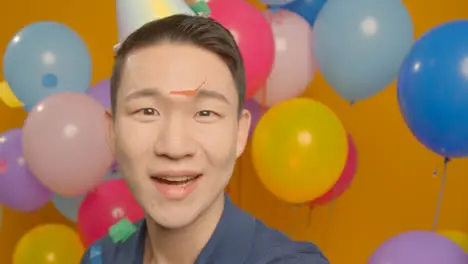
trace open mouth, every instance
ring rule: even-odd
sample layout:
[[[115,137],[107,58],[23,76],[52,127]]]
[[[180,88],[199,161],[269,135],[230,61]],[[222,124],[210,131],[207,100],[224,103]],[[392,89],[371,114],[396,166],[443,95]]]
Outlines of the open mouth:
[[[196,188],[198,184],[198,179],[202,177],[203,174],[199,173],[189,172],[169,172],[167,173],[163,172],[151,176],[152,183],[156,188],[162,196],[169,200],[180,200],[184,199],[190,195]]]
[[[172,186],[175,187],[183,187],[188,185],[196,180],[202,176],[202,174],[198,174],[200,175],[191,176],[169,177],[152,177],[153,180],[159,183]]]

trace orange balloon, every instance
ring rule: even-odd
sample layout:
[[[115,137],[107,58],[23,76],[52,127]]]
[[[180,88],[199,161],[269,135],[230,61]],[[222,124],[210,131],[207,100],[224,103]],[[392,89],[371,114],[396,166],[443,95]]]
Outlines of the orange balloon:
[[[345,166],[348,150],[347,134],[339,118],[326,106],[312,99],[296,98],[278,104],[269,109],[259,122],[254,132],[252,146],[253,165],[261,181],[265,187],[282,200],[293,203],[304,203],[320,197],[333,187],[338,180]]]
[[[77,233],[68,226],[55,224],[48,224],[39,226],[31,230],[22,237],[16,246],[13,257],[13,264],[79,264],[84,252],[84,248]]]
[[[247,2],[255,6],[257,9],[262,10],[266,9],[267,7],[267,5],[263,3],[258,0],[244,0]]]

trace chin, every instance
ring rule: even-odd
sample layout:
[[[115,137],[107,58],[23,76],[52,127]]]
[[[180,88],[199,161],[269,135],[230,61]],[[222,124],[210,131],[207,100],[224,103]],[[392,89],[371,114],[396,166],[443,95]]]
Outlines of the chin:
[[[174,205],[169,208],[152,208],[147,211],[148,214],[154,222],[164,228],[169,229],[181,229],[192,224],[198,217],[200,215],[199,210],[195,210],[193,207],[188,210],[185,208],[174,208]]]
[[[157,215],[150,215],[150,216],[156,224],[166,229],[182,229],[186,227],[191,225],[196,220],[193,218],[189,218],[183,215],[172,216],[156,214]]]

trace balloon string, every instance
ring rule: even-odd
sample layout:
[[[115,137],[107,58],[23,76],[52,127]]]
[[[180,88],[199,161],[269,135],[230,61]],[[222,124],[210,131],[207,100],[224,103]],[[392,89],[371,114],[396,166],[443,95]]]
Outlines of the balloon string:
[[[354,106],[355,102],[354,100],[350,100],[349,103],[350,107]]]
[[[310,231],[311,230],[312,222],[312,217],[313,207],[311,206],[309,206],[309,209],[307,219],[307,231]]]
[[[273,209],[272,213],[273,219],[282,219],[277,217],[279,212],[279,210],[278,206],[274,206]]]
[[[432,231],[436,231],[437,226],[440,214],[443,197],[445,187],[446,183],[447,175],[447,166],[449,161],[450,163],[450,159],[449,158],[445,158],[444,161],[443,173],[442,177],[442,181],[439,193],[436,210]]]
[[[38,213],[32,213],[33,224],[34,226],[38,226],[40,221],[39,222],[39,218],[37,214]]]
[[[330,202],[329,211],[329,220],[331,224],[331,222],[333,217],[334,209],[334,205],[336,197],[337,191],[336,193],[336,189],[334,186],[332,189],[332,198]]]
[[[291,236],[293,238],[295,237],[297,229],[297,224],[294,224],[295,221],[293,221],[293,226]],[[296,215],[297,207],[299,205],[292,205],[291,210],[293,215],[293,219],[294,219]]]
[[[262,115],[266,112],[267,106],[267,92],[266,85],[265,85],[261,88],[262,90],[262,101],[261,103]]]
[[[335,205],[335,201],[337,197],[337,191],[335,187],[333,187],[332,190],[332,197],[329,203],[329,215],[327,232],[326,239],[326,247],[329,248],[331,243],[331,231],[333,227],[333,221]]]

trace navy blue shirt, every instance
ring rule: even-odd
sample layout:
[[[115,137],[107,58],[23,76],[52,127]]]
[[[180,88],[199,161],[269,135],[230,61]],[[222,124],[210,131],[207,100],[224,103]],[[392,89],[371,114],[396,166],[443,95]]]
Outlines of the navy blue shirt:
[[[284,234],[268,227],[263,223],[239,208],[226,196],[224,209],[220,220],[211,238],[200,254],[195,264],[319,264],[329,264],[328,261],[314,244],[305,242],[296,242],[291,240]],[[119,243],[115,243],[107,236],[94,244],[84,254],[81,264],[143,264],[143,258],[146,233],[146,224],[144,220],[137,224],[137,231],[126,241]]]

